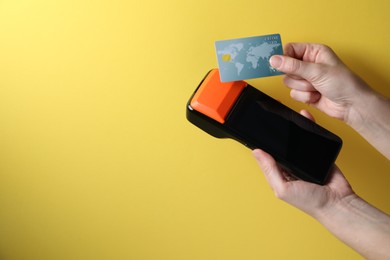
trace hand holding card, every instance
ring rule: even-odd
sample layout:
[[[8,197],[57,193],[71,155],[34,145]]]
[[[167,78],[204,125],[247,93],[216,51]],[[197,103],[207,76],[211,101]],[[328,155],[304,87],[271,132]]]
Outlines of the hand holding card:
[[[270,66],[269,60],[272,55],[283,55],[283,49],[280,36],[279,34],[272,34],[270,35],[233,39],[229,40],[217,41],[215,43],[219,69],[222,82],[226,82],[277,75],[284,74]]]

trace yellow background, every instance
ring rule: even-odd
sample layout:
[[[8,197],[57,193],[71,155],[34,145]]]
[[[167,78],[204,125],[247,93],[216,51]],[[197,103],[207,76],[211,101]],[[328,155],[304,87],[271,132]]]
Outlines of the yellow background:
[[[248,149],[234,141],[214,139],[185,120],[186,102],[206,72],[217,65],[213,41],[232,38],[280,33],[284,43],[294,41],[320,42],[330,45],[348,65],[381,93],[390,96],[390,20],[389,16],[390,2],[386,0],[339,0],[323,1],[301,0],[186,1],[180,0],[154,1],[96,0],[0,0],[0,259],[56,260],[83,259],[170,259],[362,259],[358,255],[331,235],[317,222],[294,208],[275,198]],[[339,122],[314,111],[319,123],[342,137],[344,146],[337,162],[359,195],[386,212],[390,212],[389,162],[351,129]],[[306,106],[290,99],[288,89],[283,86],[281,76],[248,81],[253,85],[297,110]]]

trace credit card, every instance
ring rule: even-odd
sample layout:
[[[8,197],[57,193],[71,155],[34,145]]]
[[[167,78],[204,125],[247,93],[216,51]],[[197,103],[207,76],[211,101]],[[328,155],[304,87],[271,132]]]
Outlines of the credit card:
[[[216,41],[215,44],[221,81],[224,82],[228,82],[263,77],[279,75],[283,74],[283,73],[271,67],[269,60],[272,55],[283,55],[283,49],[280,34],[272,34],[270,35],[258,36],[241,38],[226,40]]]

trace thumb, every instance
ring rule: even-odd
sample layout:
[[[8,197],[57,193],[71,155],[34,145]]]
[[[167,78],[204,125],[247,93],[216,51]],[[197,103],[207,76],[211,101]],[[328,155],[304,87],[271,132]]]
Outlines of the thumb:
[[[289,75],[293,75],[307,80],[311,82],[312,81],[319,76],[323,74],[323,67],[319,64],[309,62],[305,62],[291,57],[279,55],[275,55],[270,58],[270,63],[272,67],[276,69]]]
[[[272,189],[276,192],[281,189],[285,182],[283,175],[272,156],[265,152],[259,149],[256,149],[252,151],[253,155],[257,161],[265,176],[267,181],[270,185]]]

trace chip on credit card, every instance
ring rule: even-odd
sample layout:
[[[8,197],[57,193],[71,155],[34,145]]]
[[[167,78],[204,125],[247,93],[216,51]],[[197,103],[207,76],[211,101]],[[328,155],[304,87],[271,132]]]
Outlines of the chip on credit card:
[[[283,46],[282,46],[280,34],[272,34],[270,35],[258,36],[241,38],[226,40],[216,41],[215,44],[219,70],[220,74],[221,82],[228,82],[263,77],[279,75],[284,74],[270,66],[269,60],[272,55],[283,55]]]

